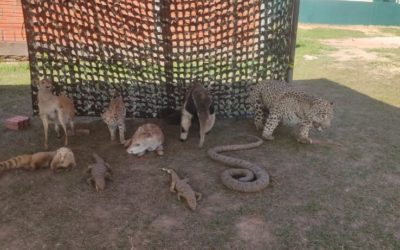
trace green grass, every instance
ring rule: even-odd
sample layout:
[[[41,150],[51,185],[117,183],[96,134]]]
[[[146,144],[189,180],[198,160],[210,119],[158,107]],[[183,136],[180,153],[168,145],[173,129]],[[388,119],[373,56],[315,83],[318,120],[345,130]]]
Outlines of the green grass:
[[[392,61],[390,62],[394,64],[399,64],[400,62],[400,48],[377,48],[373,49],[369,49],[366,51],[378,53],[379,55],[388,59]]]
[[[335,49],[336,48],[326,45],[323,44],[317,40],[311,38],[299,36],[297,40],[296,47],[296,58],[301,58],[305,55],[320,55],[324,54],[329,51],[334,51]]]
[[[355,30],[335,29],[324,28],[304,29],[299,28],[297,33],[296,54],[296,59],[301,58],[305,55],[322,55],[328,52],[337,50],[334,47],[322,44],[320,40],[325,39],[336,39],[357,38],[368,37],[364,32]]]
[[[396,36],[400,36],[400,28],[381,28],[380,31],[384,33],[388,33],[388,34]]]
[[[303,29],[299,28],[297,33],[296,54],[297,57],[301,58],[305,55],[321,55],[327,52],[336,50],[334,47],[322,44],[320,41],[322,39],[338,39],[353,38],[368,37],[365,33],[361,31],[348,30],[340,29],[318,28],[310,29]]]
[[[364,51],[374,53],[378,56],[379,60],[366,61],[362,59],[355,59],[341,62],[328,55],[337,49],[323,44],[318,40],[328,38],[332,39],[357,38],[366,36],[360,31],[348,30],[326,29],[303,29],[299,28],[298,33],[294,73],[294,79],[314,79],[325,78],[341,84],[366,95],[381,101],[395,106],[400,107],[400,100],[398,97],[400,94],[400,85],[397,80],[400,75],[396,69],[400,67],[400,49],[396,48],[390,49],[383,48],[367,49]],[[317,56],[316,60],[308,61],[304,60],[304,55],[310,55]],[[332,30],[332,32],[327,31]]]
[[[0,62],[0,85],[25,85],[30,83],[29,63],[27,62]]]
[[[369,37],[364,32],[355,30],[338,29],[322,28],[315,28],[313,29],[298,29],[298,37],[302,38],[315,39],[339,39],[352,38],[356,38]]]

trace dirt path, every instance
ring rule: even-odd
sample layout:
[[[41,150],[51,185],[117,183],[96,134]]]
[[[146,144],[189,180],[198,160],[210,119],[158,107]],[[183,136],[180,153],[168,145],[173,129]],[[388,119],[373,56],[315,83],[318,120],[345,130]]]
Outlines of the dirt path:
[[[391,36],[389,37],[376,37],[362,38],[340,39],[330,39],[322,40],[325,44],[333,46],[340,48],[357,48],[362,49],[385,48],[400,48],[400,37],[398,36]]]

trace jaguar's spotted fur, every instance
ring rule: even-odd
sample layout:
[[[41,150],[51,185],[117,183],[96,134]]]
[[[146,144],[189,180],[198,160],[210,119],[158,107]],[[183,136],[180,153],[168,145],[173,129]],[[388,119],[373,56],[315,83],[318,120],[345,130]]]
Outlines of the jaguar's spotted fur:
[[[256,128],[259,130],[263,128],[262,137],[268,140],[273,140],[273,132],[280,122],[297,125],[299,129],[297,140],[302,143],[313,143],[309,136],[309,130],[313,127],[321,131],[321,130],[329,127],[333,116],[333,103],[328,101],[294,89],[286,82],[274,80],[268,80],[255,85],[249,96],[249,101],[254,112],[254,120]]]

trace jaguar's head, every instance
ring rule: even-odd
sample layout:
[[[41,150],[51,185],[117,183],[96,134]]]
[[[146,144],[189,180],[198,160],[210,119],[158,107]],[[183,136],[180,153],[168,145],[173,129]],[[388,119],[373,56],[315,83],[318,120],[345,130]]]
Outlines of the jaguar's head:
[[[333,119],[333,103],[322,99],[318,99],[313,105],[313,107],[312,107],[314,110],[312,119],[313,127],[320,131],[329,128],[331,124],[331,120]]]

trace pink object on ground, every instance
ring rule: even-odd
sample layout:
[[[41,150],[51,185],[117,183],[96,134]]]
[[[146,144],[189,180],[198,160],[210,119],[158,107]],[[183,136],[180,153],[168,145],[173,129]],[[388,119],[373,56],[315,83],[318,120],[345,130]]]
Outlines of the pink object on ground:
[[[10,118],[5,121],[5,127],[6,127],[13,130],[20,130],[26,128],[30,126],[30,119],[29,117],[21,116],[15,116]]]

